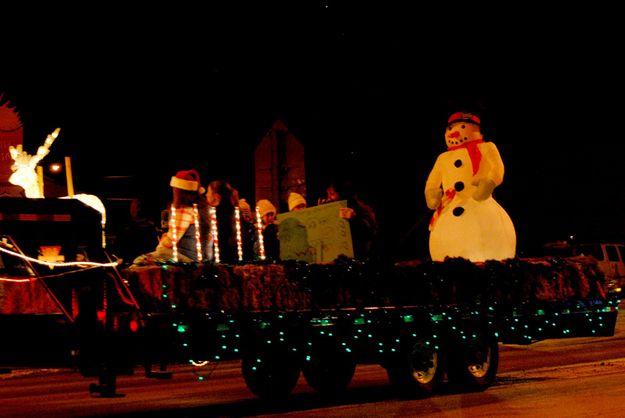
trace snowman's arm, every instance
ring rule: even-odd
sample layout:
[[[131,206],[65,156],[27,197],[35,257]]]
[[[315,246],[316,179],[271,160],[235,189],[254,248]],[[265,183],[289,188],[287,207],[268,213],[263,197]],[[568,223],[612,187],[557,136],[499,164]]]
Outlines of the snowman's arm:
[[[474,178],[472,184],[477,187],[472,196],[475,200],[481,201],[490,197],[494,189],[502,183],[504,174],[504,165],[497,148],[494,143],[491,142],[483,143],[480,149],[482,153],[482,161],[480,167],[480,169]]]
[[[425,198],[428,208],[434,210],[438,208],[441,202],[443,194],[442,185],[442,171],[440,167],[440,155],[436,162],[427,179],[425,189]]]
[[[504,173],[504,164],[497,148],[495,144],[491,142],[487,142],[481,147],[482,155],[482,164],[477,176],[480,179],[488,179],[495,183],[496,186],[500,185],[503,181]]]
[[[477,187],[472,196],[474,200],[481,201],[486,200],[491,196],[493,191],[496,186],[495,182],[491,180],[487,179],[482,179],[477,182]]]

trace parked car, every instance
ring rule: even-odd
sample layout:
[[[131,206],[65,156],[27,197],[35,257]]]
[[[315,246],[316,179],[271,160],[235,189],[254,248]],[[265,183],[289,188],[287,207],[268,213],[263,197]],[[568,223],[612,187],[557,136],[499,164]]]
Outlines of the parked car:
[[[606,283],[611,291],[620,292],[625,286],[625,244],[609,243],[581,243],[576,246],[576,253],[579,255],[592,256],[597,259],[599,267],[606,277]]]

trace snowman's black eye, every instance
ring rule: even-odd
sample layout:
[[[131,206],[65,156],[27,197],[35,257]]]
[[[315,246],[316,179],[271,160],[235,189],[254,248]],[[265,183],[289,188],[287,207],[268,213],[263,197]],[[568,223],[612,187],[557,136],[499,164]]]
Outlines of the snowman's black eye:
[[[451,131],[453,129],[450,127],[448,127],[448,131]]]
[[[463,125],[465,124],[461,125],[461,129],[465,129],[465,125]]]

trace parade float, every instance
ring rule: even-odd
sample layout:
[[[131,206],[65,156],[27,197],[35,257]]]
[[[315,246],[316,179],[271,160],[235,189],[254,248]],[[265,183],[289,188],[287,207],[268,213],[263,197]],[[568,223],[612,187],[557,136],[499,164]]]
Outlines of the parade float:
[[[276,398],[290,394],[302,373],[311,388],[325,394],[337,394],[348,387],[358,363],[380,364],[387,370],[390,383],[402,394],[429,394],[447,383],[466,391],[487,389],[497,377],[499,343],[529,344],[542,339],[581,336],[608,336],[614,333],[620,296],[608,290],[593,258],[584,257],[520,259],[505,252],[494,258],[447,253],[443,259],[366,263],[350,258],[349,224],[334,214],[331,221],[345,224],[325,230],[321,220],[333,206],[308,208],[293,214],[291,225],[306,234],[282,231],[281,247],[305,249],[282,261],[266,261],[261,247],[256,259],[224,264],[218,258],[183,264],[176,259],[139,265],[121,265],[111,260],[102,237],[102,214],[78,199],[0,197],[0,323],[5,337],[0,348],[0,362],[4,367],[56,365],[75,367],[85,376],[99,379],[88,388],[93,395],[115,396],[117,375],[132,374],[139,365],[148,377],[170,377],[167,364],[188,364],[199,371],[225,360],[240,360],[243,378],[252,393],[262,398]],[[439,194],[426,191],[426,197],[447,201],[439,213],[438,227],[444,226],[447,209],[453,217],[460,193],[447,193],[447,186]],[[496,181],[487,180],[484,186],[475,185],[487,202]],[[337,243],[328,238],[332,231],[339,234]],[[289,236],[297,236],[297,244],[289,243]],[[427,190],[434,190],[433,182],[428,181]]]

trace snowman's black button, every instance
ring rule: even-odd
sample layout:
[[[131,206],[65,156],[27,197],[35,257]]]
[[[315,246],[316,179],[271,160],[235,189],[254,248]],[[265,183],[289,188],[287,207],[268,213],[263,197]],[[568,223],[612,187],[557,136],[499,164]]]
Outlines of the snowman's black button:
[[[465,187],[463,182],[461,181],[459,181],[454,184],[454,189],[459,192],[463,190],[464,188]]]
[[[454,164],[455,167],[461,167],[462,165],[462,161],[459,159],[455,161]]]
[[[458,217],[462,215],[464,211],[464,208],[460,207],[455,207],[452,212],[454,216],[456,216]]]

